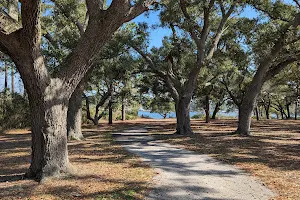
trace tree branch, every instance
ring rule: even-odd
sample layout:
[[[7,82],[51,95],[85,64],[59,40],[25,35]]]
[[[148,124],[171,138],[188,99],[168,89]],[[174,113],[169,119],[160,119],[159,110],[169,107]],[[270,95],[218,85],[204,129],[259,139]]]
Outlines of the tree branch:
[[[70,20],[73,24],[74,23],[79,31],[80,35],[82,36],[85,30],[85,29],[84,25],[80,23],[78,19],[72,15],[71,14],[71,13],[66,11],[61,4],[57,3],[57,1],[56,0],[52,0],[62,13],[65,17],[65,18]]]
[[[126,15],[125,22],[131,21],[133,19],[137,16],[138,16],[146,11],[148,11],[149,10],[151,5],[152,5],[157,2],[154,0],[146,0],[146,1],[139,3],[138,3],[135,5],[130,7],[130,8]]]
[[[285,60],[286,61],[281,62],[278,64],[269,68],[269,69],[266,73],[265,77],[264,78],[264,82],[269,80],[279,73],[285,68],[289,65],[297,61],[298,61],[299,58],[293,57],[291,57]]]
[[[94,120],[91,116],[90,110],[90,106],[88,105],[90,105],[88,96],[86,96],[83,92],[83,97],[85,98],[86,104],[87,119],[88,119],[94,122]]]
[[[136,51],[149,65],[152,71],[161,77],[165,78],[166,75],[162,72],[157,69],[156,69],[155,65],[152,60],[148,54],[144,52],[138,47],[136,45],[130,44],[130,47]]]
[[[104,11],[105,13],[104,6],[104,1],[102,0],[86,0],[86,2],[88,13],[90,18],[97,18],[99,14],[103,13]]]
[[[109,98],[113,92],[113,88],[111,87],[109,87],[107,92],[102,96],[100,100],[96,106],[95,118],[98,118],[99,120],[98,112],[99,114],[99,108],[105,104],[106,104],[107,100],[109,100]]]
[[[201,29],[201,27],[196,23],[192,20],[187,10],[187,2],[184,0],[180,0],[180,7],[183,14],[188,24],[188,30],[191,35],[192,38],[195,42],[197,46],[197,47],[201,46],[201,42],[198,36],[197,31],[200,31]]]
[[[233,12],[235,7],[235,4],[232,4],[226,14],[224,15],[223,16],[219,25],[213,41],[212,46],[206,58],[206,60],[211,60],[219,42],[222,36],[224,29],[224,27],[228,19]]]
[[[221,84],[224,85],[227,92],[234,103],[239,107],[241,104],[242,103],[237,100],[239,99],[237,99],[229,88],[227,84],[223,81],[220,81]]]
[[[172,81],[175,86],[175,88],[181,89],[182,87],[181,83],[180,82],[176,77],[173,71],[174,65],[175,65],[174,62],[173,57],[170,55],[168,55],[166,59],[168,64],[168,70],[167,75],[171,81]]]
[[[300,8],[300,2],[297,0],[293,0],[299,8]]]
[[[15,20],[4,11],[2,9],[0,12],[0,32],[6,35],[8,35],[22,28],[22,26]]]
[[[113,0],[111,6],[106,10],[102,10],[100,1],[96,0],[87,0],[88,8],[90,17],[88,25],[83,35],[78,42],[76,47],[68,57],[62,65],[64,66],[58,74],[58,77],[62,79],[64,83],[65,87],[69,88],[77,85],[91,66],[92,66],[104,45],[110,40],[113,34],[128,18],[127,14],[130,8],[127,0]],[[136,14],[140,14],[142,12],[134,12],[135,14],[132,13],[131,18]]]
[[[28,42],[30,47],[37,48],[41,47],[40,46],[41,34],[41,24],[40,19],[41,11],[40,9],[41,5],[41,1],[39,0],[32,0],[30,1],[24,0],[21,1],[22,5],[21,7],[22,27],[23,25],[22,34],[22,39],[28,40],[25,42]]]
[[[259,6],[258,4],[252,3],[254,4],[251,4],[255,9],[264,13],[271,19],[274,20],[280,20],[285,22],[289,22],[290,21],[282,16],[275,16],[272,14],[273,13],[264,8],[264,6]]]

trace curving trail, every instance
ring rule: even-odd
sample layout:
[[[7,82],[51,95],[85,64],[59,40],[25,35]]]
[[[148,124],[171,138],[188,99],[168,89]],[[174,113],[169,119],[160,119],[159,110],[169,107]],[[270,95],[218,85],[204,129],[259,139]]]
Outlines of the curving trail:
[[[260,181],[248,175],[243,171],[231,165],[222,163],[207,155],[200,155],[193,152],[177,148],[172,145],[165,143],[155,142],[152,137],[148,135],[146,129],[137,128],[133,128],[122,132],[112,134],[116,137],[116,141],[120,142],[127,150],[139,156],[147,163],[157,170],[157,174],[154,178],[154,189],[150,193],[146,199],[151,200],[180,200],[178,199],[191,200],[197,199],[210,200],[268,200],[276,195],[264,186]]]

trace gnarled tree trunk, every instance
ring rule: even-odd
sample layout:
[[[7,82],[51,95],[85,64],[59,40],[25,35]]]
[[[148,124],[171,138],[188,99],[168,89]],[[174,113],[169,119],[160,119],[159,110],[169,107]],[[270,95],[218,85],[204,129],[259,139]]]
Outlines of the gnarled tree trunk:
[[[208,123],[210,122],[210,108],[209,99],[209,95],[206,95],[205,100],[205,110],[206,118],[205,122]]]
[[[131,20],[149,9],[150,5],[155,2],[151,2],[138,3],[132,6],[126,1],[113,1],[108,10],[102,10],[103,2],[92,0],[87,0],[87,8],[89,15],[89,21],[84,33],[78,41],[77,45],[63,62],[63,68],[62,66],[53,78],[45,65],[45,60],[41,48],[41,39],[42,35],[41,26],[41,1],[33,0],[31,1],[21,1],[20,5],[21,9],[22,27],[14,17],[7,16],[6,12],[0,11],[0,50],[10,56],[16,65],[22,79],[28,95],[32,120],[32,147],[31,164],[26,176],[33,178],[41,179],[45,177],[57,175],[61,172],[67,172],[69,168],[69,164],[67,148],[67,108],[70,97],[81,80],[90,68],[104,45],[110,40],[113,34],[122,24]],[[13,7],[17,13],[20,9],[17,0]]]
[[[250,135],[250,131],[251,119],[252,114],[253,106],[249,105],[244,105],[239,108],[239,112],[238,119],[239,119],[238,124],[238,128],[236,132],[241,135],[246,135],[244,136]]]
[[[222,103],[218,102],[215,107],[212,115],[211,119],[216,119],[216,116],[219,111],[220,111],[221,104]]]
[[[191,134],[193,133],[191,128],[190,119],[190,107],[191,97],[180,97],[178,102],[176,104],[176,116],[177,120],[176,129],[176,134],[187,134],[185,135]]]
[[[31,165],[25,177],[39,179],[40,180],[46,177],[59,175],[62,172],[68,172],[69,168],[69,164],[67,146],[67,136],[66,132],[67,122],[68,92],[63,89],[57,89],[62,83],[58,80],[51,80],[49,85],[47,87],[43,87],[39,79],[37,82],[32,79],[24,78],[24,84],[28,92],[28,96],[30,104],[30,108],[32,120],[32,144]]]
[[[68,111],[67,116],[67,132],[68,138],[69,140],[73,139],[78,140],[82,140],[84,137],[82,133],[81,124],[82,126],[82,94],[84,90],[84,83],[80,83],[75,90],[72,95],[69,101]]]

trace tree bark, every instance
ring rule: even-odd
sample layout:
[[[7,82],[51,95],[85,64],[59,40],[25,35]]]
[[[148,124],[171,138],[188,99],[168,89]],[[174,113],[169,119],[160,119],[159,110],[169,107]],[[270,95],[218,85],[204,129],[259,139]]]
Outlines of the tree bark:
[[[282,109],[280,109],[281,118],[283,121],[284,117],[284,113]]]
[[[259,111],[257,105],[255,108],[255,113],[257,121],[261,120],[259,118]]]
[[[108,10],[102,10],[100,6],[101,2],[94,0],[89,0],[86,2],[89,13],[89,22],[84,34],[78,41],[77,45],[63,62],[62,66],[56,76],[52,78],[45,64],[45,60],[41,48],[41,1],[34,0],[30,1],[22,1],[21,6],[22,27],[4,12],[0,11],[0,50],[10,56],[16,65],[28,94],[32,121],[32,147],[31,164],[29,170],[26,174],[27,177],[41,179],[45,177],[57,175],[61,172],[67,172],[69,168],[69,164],[67,148],[67,107],[72,94],[81,80],[90,68],[104,45],[111,39],[112,35],[122,24],[131,20],[149,9],[150,5],[155,2],[141,2],[137,3],[133,6],[129,5],[127,1],[113,1]]]
[[[250,129],[252,112],[254,109],[254,104],[256,100],[256,98],[260,91],[263,84],[262,79],[260,82],[254,79],[253,80],[247,91],[240,107],[239,108],[239,115],[238,128],[236,132],[238,134],[243,135],[241,136],[246,136],[250,135]]]
[[[108,122],[109,124],[113,124],[113,104],[112,99],[110,99],[109,104],[109,118]]]
[[[73,93],[69,101],[68,111],[67,116],[67,131],[68,139],[70,140],[74,139],[75,140],[80,140],[84,139],[84,136],[83,136],[81,127],[82,123],[82,94],[84,90],[84,83],[81,82],[77,87]]]
[[[211,119],[216,119],[216,116],[219,111],[220,111],[220,106],[221,108],[220,102],[218,102],[215,107],[212,115]]]
[[[256,99],[265,81],[264,79],[265,75],[271,64],[271,60],[268,60],[268,59],[261,62],[250,84],[247,89],[245,94],[241,105],[239,108],[239,116],[238,127],[236,131],[236,133],[242,135],[242,136],[246,136],[250,135],[250,130],[252,111],[254,110],[254,106],[256,101]],[[276,44],[273,48],[280,48],[276,46],[280,44]]]
[[[36,87],[42,88],[40,84],[31,80],[26,79],[25,84],[28,92],[28,96],[30,104],[30,108],[32,120],[32,144],[31,165],[25,177],[41,180],[47,177],[53,176],[57,176],[61,173],[69,172],[69,164],[67,146],[67,136],[66,132],[67,122],[67,114],[68,96],[63,96],[68,92],[63,90],[57,91],[56,89],[60,82],[53,81],[43,92]],[[36,88],[36,90],[32,89]]]
[[[209,98],[210,100],[209,95],[206,95],[205,100],[205,110],[206,118],[205,122],[208,123],[210,122],[210,109]]]
[[[268,116],[270,116],[269,111],[270,107],[270,103],[267,104],[269,105],[264,105],[265,112],[266,118],[267,119],[271,118]]]
[[[184,97],[180,97],[178,102],[176,104],[176,116],[177,120],[176,129],[176,134],[180,134],[185,135],[193,134],[190,123],[190,107],[191,97],[186,97],[186,96]]]
[[[6,62],[5,63],[5,77],[4,90],[6,91],[8,88],[8,66]]]
[[[290,107],[291,103],[287,102],[286,104],[287,114],[287,119],[290,119],[291,118],[290,111]]]

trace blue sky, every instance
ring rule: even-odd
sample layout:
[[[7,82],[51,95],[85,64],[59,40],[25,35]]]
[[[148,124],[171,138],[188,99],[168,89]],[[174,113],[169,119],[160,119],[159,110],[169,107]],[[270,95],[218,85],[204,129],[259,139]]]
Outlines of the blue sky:
[[[164,36],[167,36],[171,34],[171,30],[170,30],[166,28],[157,28],[152,30],[151,29],[150,38],[150,47],[160,47],[162,44],[162,40]],[[150,11],[148,16],[147,16],[144,14],[138,17],[133,20],[135,22],[147,22],[149,25],[150,28],[153,25],[158,25],[160,24],[159,17],[159,11]],[[247,6],[240,15],[242,17],[254,18],[257,17],[257,12],[252,8],[248,6]],[[294,4],[295,3],[291,0],[284,0],[284,2],[292,4]]]
[[[152,29],[150,33],[150,47],[160,47],[162,44],[162,39],[165,37],[163,36],[168,36],[171,34],[171,30],[167,28],[157,27],[159,28]],[[159,15],[159,11],[150,11],[148,15],[145,14],[141,15],[133,20],[133,22],[147,22],[149,25],[150,28],[153,25],[158,25],[160,24]],[[256,11],[249,7],[246,7],[240,16],[251,18],[255,18],[257,15]]]
[[[171,30],[164,28],[159,27],[159,28],[152,29],[150,33],[150,47],[160,47],[162,44],[162,40],[164,36],[167,36],[171,34]],[[151,28],[154,25],[158,25],[160,24],[159,17],[159,11],[150,11],[148,15],[144,14],[138,17],[133,20],[135,22],[147,22]],[[245,17],[253,18],[257,16],[257,14],[255,10],[249,7],[246,7],[242,13],[239,15]],[[4,87],[4,74],[0,72],[0,91],[2,91]],[[21,91],[22,86],[20,86],[19,77],[18,75],[15,79],[16,91]],[[291,0],[283,0],[288,3],[293,3],[293,1]],[[9,86],[10,84],[10,79],[9,81]],[[110,2],[109,0],[108,3]]]
[[[171,30],[166,28],[158,27],[154,29],[151,29],[150,36],[150,47],[160,47],[162,44],[162,40],[164,36],[167,36],[171,34]],[[148,26],[151,27],[154,25],[158,25],[160,24],[159,15],[159,11],[150,11],[148,15],[144,14],[139,16],[132,21],[137,23],[140,22],[146,22],[150,25]]]

